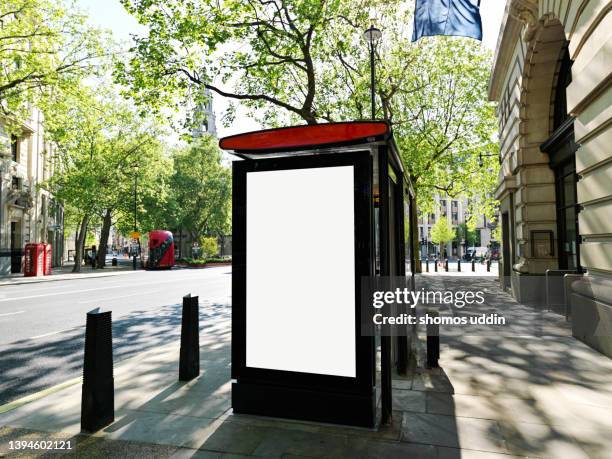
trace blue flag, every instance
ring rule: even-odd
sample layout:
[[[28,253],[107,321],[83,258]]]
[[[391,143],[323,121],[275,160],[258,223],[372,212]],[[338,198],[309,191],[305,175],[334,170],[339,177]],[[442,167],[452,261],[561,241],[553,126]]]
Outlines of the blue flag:
[[[470,37],[482,41],[482,26],[479,8],[480,4],[480,0],[416,0],[414,19],[414,25],[412,39],[413,42],[424,36],[446,35]]]

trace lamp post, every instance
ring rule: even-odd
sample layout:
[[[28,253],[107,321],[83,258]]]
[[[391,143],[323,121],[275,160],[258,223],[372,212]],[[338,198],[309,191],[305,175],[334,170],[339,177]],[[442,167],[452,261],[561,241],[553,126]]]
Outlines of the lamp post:
[[[372,24],[369,28],[365,30],[364,35],[366,39],[370,46],[370,63],[371,85],[371,117],[373,121],[376,117],[375,114],[376,110],[375,103],[375,45],[378,40],[382,37],[382,32]]]
[[[133,228],[134,236],[137,231],[137,185],[138,169],[138,165],[134,163],[134,206],[133,210],[134,214],[134,223]],[[133,270],[137,270],[137,256],[135,252],[133,255]],[[139,242],[139,237],[138,240],[138,252],[140,251]]]
[[[479,154],[479,167],[483,168],[483,157],[485,157],[498,156],[495,154],[482,154],[480,151]]]

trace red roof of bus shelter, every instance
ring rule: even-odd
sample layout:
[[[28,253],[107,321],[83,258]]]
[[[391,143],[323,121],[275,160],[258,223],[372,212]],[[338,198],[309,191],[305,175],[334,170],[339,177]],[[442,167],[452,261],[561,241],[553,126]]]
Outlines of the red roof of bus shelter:
[[[226,137],[220,140],[220,148],[227,150],[257,152],[262,152],[305,149],[324,146],[364,143],[384,139],[390,132],[389,124],[383,121],[354,121],[323,124],[296,126],[250,132]]]

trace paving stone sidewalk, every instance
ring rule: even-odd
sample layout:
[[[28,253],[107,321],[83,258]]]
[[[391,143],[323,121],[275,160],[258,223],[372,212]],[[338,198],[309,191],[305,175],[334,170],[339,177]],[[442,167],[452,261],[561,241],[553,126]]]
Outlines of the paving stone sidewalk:
[[[444,458],[500,459],[514,457],[579,458],[609,458],[612,451],[612,361],[572,338],[564,317],[519,305],[508,295],[496,289],[495,280],[490,278],[474,279],[495,296],[494,304],[486,306],[487,311],[493,308],[506,317],[511,326],[498,333],[449,333],[442,336],[440,369],[426,370],[418,365],[405,377],[396,376],[393,382],[394,423],[376,430],[372,430],[232,414],[230,403],[230,309],[201,340],[201,377],[187,383],[178,382],[178,343],[147,353],[115,369],[115,422],[94,435],[80,435],[80,383],[0,415],[0,456],[45,457],[58,454],[70,457],[108,457],[211,458],[229,457]],[[55,439],[71,439],[75,447],[70,451],[9,451],[9,441],[23,439]],[[445,288],[461,285],[462,279],[450,277],[426,278]],[[418,362],[422,362],[423,349],[420,345]]]
[[[68,263],[63,266],[53,268],[51,274],[46,276],[40,276],[26,277],[21,273],[13,274],[6,276],[0,276],[0,286],[15,285],[66,280],[102,277],[117,275],[130,274],[140,272],[137,270],[133,270],[132,264],[126,259],[121,259],[117,266],[112,266],[109,259],[106,265],[103,269],[93,269],[89,266],[84,265],[79,273],[72,273],[74,263]]]

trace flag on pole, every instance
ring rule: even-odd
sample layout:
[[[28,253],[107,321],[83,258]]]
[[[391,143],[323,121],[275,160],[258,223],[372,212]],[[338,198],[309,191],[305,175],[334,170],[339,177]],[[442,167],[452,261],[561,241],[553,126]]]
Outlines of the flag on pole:
[[[413,42],[424,36],[446,35],[470,37],[482,41],[482,26],[480,12],[480,0],[416,0],[414,19],[414,25],[412,39]]]

